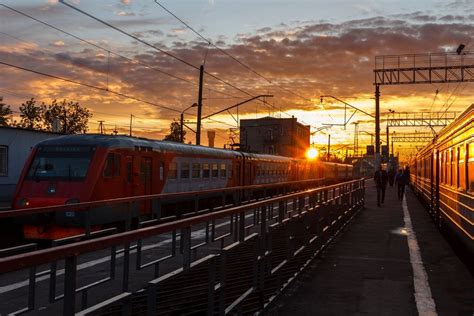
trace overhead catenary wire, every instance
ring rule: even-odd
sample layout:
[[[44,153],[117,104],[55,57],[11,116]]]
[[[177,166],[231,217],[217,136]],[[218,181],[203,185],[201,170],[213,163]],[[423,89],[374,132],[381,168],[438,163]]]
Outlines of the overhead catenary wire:
[[[310,102],[313,103],[311,99],[282,86],[279,84],[274,82],[269,78],[263,75],[228,52],[222,49],[204,36],[175,14],[163,5],[156,0],[154,0],[155,3],[185,26],[189,29],[199,37],[218,50],[218,51],[227,56],[252,73],[259,77],[263,79],[270,84],[275,86],[295,96]],[[323,104],[321,105],[325,111],[326,110]],[[332,118],[333,120],[332,116],[328,115]]]
[[[66,35],[71,37],[81,42],[92,46],[96,48],[104,51],[115,56],[122,58],[131,62],[155,71],[170,77],[184,82],[189,83],[194,85],[196,83],[190,80],[173,74],[158,68],[152,65],[143,62],[126,56],[115,51],[80,37],[70,32],[64,30],[58,27],[46,22],[36,18],[24,12],[1,3],[0,5],[16,13],[39,23],[55,30]],[[208,88],[212,91],[224,95],[231,97],[237,98],[241,98],[224,92],[216,89]],[[29,44],[29,42],[23,40],[16,37],[3,32],[0,33],[15,39]]]
[[[178,113],[180,113],[180,111],[176,109],[169,107],[156,103],[148,101],[132,96],[127,95],[123,93],[115,91],[102,87],[96,86],[82,82],[62,77],[45,73],[43,72],[20,66],[0,61],[0,65],[2,65],[32,73],[55,79],[74,84],[105,92],[139,102],[147,104]]]
[[[137,41],[170,57],[196,70],[200,69],[199,67],[179,57],[148,42],[141,39],[136,36],[117,27],[95,16],[68,3],[63,0],[59,0],[59,2],[78,12],[83,14],[123,34],[132,38]],[[254,95],[243,89],[207,71],[204,71],[206,75],[220,82],[233,88],[238,91],[251,97],[254,97]],[[307,100],[311,101],[310,99],[306,98]],[[262,102],[267,102],[265,101],[259,101]]]

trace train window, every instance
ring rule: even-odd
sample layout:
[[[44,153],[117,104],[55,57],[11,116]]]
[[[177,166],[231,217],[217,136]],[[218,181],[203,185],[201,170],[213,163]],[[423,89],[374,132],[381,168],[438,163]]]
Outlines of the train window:
[[[224,179],[227,177],[226,170],[226,165],[227,164],[224,163],[220,164],[220,177]]]
[[[458,168],[459,152],[459,148],[454,148],[453,151],[452,170],[452,178],[453,176],[452,185],[455,186],[457,189],[458,185]]]
[[[218,168],[218,164],[217,163],[213,163],[212,166],[212,178],[217,178],[218,176],[218,172],[219,172]]]
[[[200,164],[198,163],[193,163],[192,166],[192,177],[193,179],[197,179],[200,178]]]
[[[462,190],[466,190],[466,158],[465,147],[464,145],[458,148],[458,188],[461,188]]]
[[[468,144],[467,153],[468,151],[468,159],[467,170],[466,174],[468,175],[469,192],[474,193],[474,142],[472,142]]]
[[[203,178],[209,178],[210,176],[210,172],[209,165],[208,163],[204,163],[203,166]]]
[[[173,180],[177,179],[177,164],[178,163],[172,162],[169,164],[168,179]]]
[[[6,146],[0,146],[0,176],[8,176],[8,147]]]
[[[160,161],[159,166],[159,177],[160,181],[163,181],[164,179],[164,162],[162,161]]]
[[[189,179],[190,175],[189,164],[190,163],[184,162],[182,164],[181,162],[181,167],[180,178],[183,179]]]
[[[451,185],[452,181],[451,172],[452,165],[453,153],[449,149],[447,153],[446,156],[446,183],[447,185]]]
[[[131,183],[133,180],[133,157],[131,156],[127,156],[126,159],[126,174],[127,182]]]
[[[106,162],[104,168],[103,175],[104,177],[108,177],[119,176],[120,174],[120,155],[113,153],[109,153],[106,159]]]

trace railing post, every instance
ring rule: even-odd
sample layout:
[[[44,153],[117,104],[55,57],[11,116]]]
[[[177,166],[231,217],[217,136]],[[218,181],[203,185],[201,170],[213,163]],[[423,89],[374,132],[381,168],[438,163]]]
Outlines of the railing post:
[[[76,256],[66,258],[65,263],[64,293],[63,315],[75,315],[75,306],[76,286],[77,260]]]
[[[183,228],[181,234],[182,243],[183,247],[183,269],[187,271],[190,267],[191,261],[191,227],[189,226]]]

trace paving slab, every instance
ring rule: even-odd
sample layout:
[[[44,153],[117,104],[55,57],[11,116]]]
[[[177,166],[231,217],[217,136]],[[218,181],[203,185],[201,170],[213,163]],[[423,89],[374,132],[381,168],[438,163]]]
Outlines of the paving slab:
[[[415,298],[414,276],[407,237],[410,232],[405,225],[402,202],[398,200],[395,187],[388,187],[385,202],[381,207],[376,207],[376,192],[372,180],[367,180],[366,207],[323,253],[321,257],[315,260],[308,268],[280,298],[270,313],[274,315],[415,315],[427,313],[419,310],[421,302],[418,295],[418,308]],[[474,280],[468,268],[456,255],[449,243],[443,237],[413,193],[408,190],[406,198],[407,208],[418,243],[432,298],[436,307],[433,313],[441,315],[474,315]]]

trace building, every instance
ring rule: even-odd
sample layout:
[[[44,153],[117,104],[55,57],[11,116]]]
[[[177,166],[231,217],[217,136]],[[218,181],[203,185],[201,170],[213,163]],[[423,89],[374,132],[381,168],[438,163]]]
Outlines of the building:
[[[36,143],[45,139],[55,137],[61,136],[61,134],[20,128],[6,127],[0,126],[0,202],[3,206],[7,205],[11,200],[20,175],[31,150]]]
[[[240,147],[244,150],[257,153],[278,155],[290,157],[301,158],[305,157],[306,152],[310,145],[310,127],[297,122],[297,118],[281,118],[266,117],[259,119],[244,119],[240,121]]]

